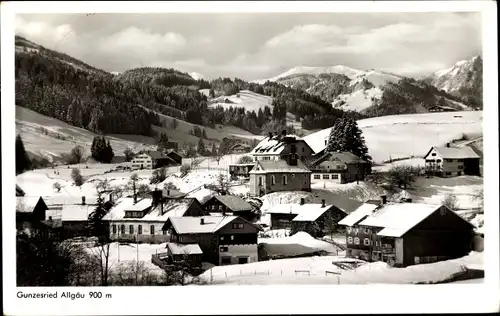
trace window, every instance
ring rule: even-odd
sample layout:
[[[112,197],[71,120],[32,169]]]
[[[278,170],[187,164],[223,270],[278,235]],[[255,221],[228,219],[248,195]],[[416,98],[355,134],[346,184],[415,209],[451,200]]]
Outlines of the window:
[[[353,242],[353,237],[348,237],[347,239],[347,243],[350,244],[354,243]]]
[[[283,185],[287,185],[287,177],[285,174],[283,177]]]
[[[440,215],[444,216],[445,214],[446,216],[446,208],[442,207],[441,207],[440,211]]]
[[[322,178],[325,179],[329,179],[329,175],[323,175]]]
[[[461,176],[462,174],[462,172],[457,172],[457,176]]]
[[[132,234],[130,235],[134,234],[134,226],[133,225],[129,225],[129,234]]]
[[[464,166],[460,165],[459,164],[458,169],[463,169],[463,167]]]
[[[275,177],[273,174],[271,177],[271,185],[275,185]]]
[[[346,228],[347,233],[351,233],[351,227],[347,227],[347,230]]]
[[[445,175],[450,176],[451,174],[451,172],[445,172]]]
[[[321,176],[319,175],[314,175],[314,179],[321,179]]]
[[[221,265],[230,265],[231,263],[231,257],[222,257],[221,260]]]
[[[440,159],[437,159],[436,162],[439,163],[443,160]]]
[[[233,223],[232,227],[234,228],[232,229],[242,229],[244,228],[244,224],[242,223]]]
[[[354,240],[354,244],[359,245],[360,243],[360,239],[357,237],[355,237]]]
[[[113,234],[116,234],[117,231],[117,227],[114,223],[112,226],[112,230]]]
[[[262,186],[262,181],[263,183],[262,178],[263,177],[259,177],[258,184],[260,186]]]
[[[231,235],[230,239],[233,240],[234,240],[234,235]]]
[[[142,233],[142,225],[138,225],[138,234],[141,235]],[[152,227],[154,227],[153,225]]]
[[[125,234],[125,226],[123,223],[121,226],[121,234]]]
[[[155,227],[156,226],[152,225],[150,227],[150,234],[153,235],[155,234]]]
[[[368,238],[364,238],[364,242],[363,240],[364,245],[369,246],[370,244],[370,240]]]
[[[165,230],[162,231],[163,235],[167,235],[167,231]]]
[[[338,179],[338,174],[333,174],[331,175],[332,179]]]
[[[354,228],[354,233],[357,234],[359,233],[359,228]]]
[[[364,233],[366,234],[370,234],[370,229],[368,228],[364,228]]]
[[[220,247],[220,252],[228,252],[228,247]]]
[[[436,156],[436,153],[432,153],[431,156]]]
[[[303,146],[302,148],[302,152],[305,152],[305,148]]]
[[[295,174],[291,174],[291,177],[294,178],[295,178]]]

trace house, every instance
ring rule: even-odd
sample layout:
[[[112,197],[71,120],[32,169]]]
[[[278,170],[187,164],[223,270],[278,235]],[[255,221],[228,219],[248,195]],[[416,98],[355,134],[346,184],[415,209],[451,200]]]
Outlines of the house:
[[[270,161],[261,160],[257,161],[255,166],[250,172],[250,194],[254,196],[260,196],[274,192],[281,191],[311,191],[311,172],[302,162],[298,160],[296,155],[290,154],[283,159]]]
[[[182,164],[182,158],[179,154],[172,150],[168,150],[167,152],[151,151],[142,152],[133,157],[132,164],[132,169],[154,169],[169,166],[176,166]]]
[[[249,153],[254,157],[256,161],[277,160],[282,159],[290,154],[296,154],[298,159],[302,161],[309,159],[313,156],[314,152],[305,140],[301,139],[297,136],[293,135],[287,135],[285,130],[281,134],[275,135],[269,132],[269,136],[264,139]]]
[[[16,198],[16,230],[19,232],[24,232],[29,234],[35,231],[37,231],[44,227],[44,223],[46,219],[46,212],[48,208],[44,201],[42,197],[36,196],[21,196]]]
[[[480,157],[470,146],[456,147],[452,147],[449,143],[442,147],[438,147],[436,146],[432,147],[424,157],[426,174],[431,175],[448,177],[466,175],[480,175]]]
[[[240,197],[231,195],[215,195],[205,202],[203,205],[207,213],[211,215],[219,215],[223,216],[228,215],[234,215],[239,216],[251,222],[255,220],[258,214],[254,210],[251,204],[250,204]]]
[[[65,237],[70,238],[81,236],[90,236],[89,223],[89,215],[96,209],[96,205],[82,204],[68,204],[62,206],[62,212],[60,221],[61,223],[61,227]]]
[[[395,266],[405,266],[423,263],[427,263],[456,258],[466,255],[471,251],[473,242],[473,226],[468,222],[444,205],[437,205],[418,203],[388,203],[384,195],[380,201],[371,201],[363,204],[352,213],[338,223],[346,226],[346,233],[347,257],[354,257],[369,261],[383,261]]]
[[[246,164],[230,164],[229,167],[229,173],[231,177],[231,178],[242,177],[246,177],[246,178],[250,176],[250,172],[253,168],[255,165],[255,163],[250,163]]]
[[[348,215],[347,213],[334,205],[327,205],[323,199],[320,204],[305,204],[295,217],[292,220],[292,231],[303,231],[307,232],[314,237],[321,237],[326,234],[330,234],[333,232],[338,230],[338,222]],[[314,226],[318,228],[319,232],[315,231]]]
[[[366,161],[349,152],[327,152],[322,154],[310,162],[309,167],[312,173],[311,176],[311,183],[336,183],[341,184],[356,181],[362,181],[367,173],[369,165]]]
[[[170,241],[180,244],[197,244],[203,252],[203,261],[217,265],[240,264],[254,262],[258,262],[257,234],[261,229],[256,225],[238,216],[204,216],[200,217],[169,217],[162,230],[168,230],[171,237]]]
[[[267,212],[270,215],[271,229],[288,229],[292,228],[301,231],[307,231],[308,225],[316,223],[322,231],[327,232],[328,228],[327,224],[336,223],[347,215],[343,210],[333,205],[327,205],[324,199],[319,203],[306,203],[305,198],[301,198],[299,203],[282,204],[278,204],[270,208]]]
[[[171,264],[176,262],[185,261],[192,267],[201,267],[202,263],[203,252],[202,251],[198,244],[183,244],[170,242],[166,244],[167,254],[167,262]]]
[[[242,143],[237,143],[230,147],[229,152],[229,153],[234,154],[238,154],[247,153],[251,151],[252,149],[250,145]]]
[[[436,105],[431,107],[427,110],[430,112],[449,112],[456,111],[456,109],[446,106],[444,106]]]
[[[188,216],[201,216],[205,215],[205,210],[196,198],[190,198],[167,196],[163,196],[163,191],[159,190],[154,190],[151,198],[146,197],[139,199],[136,197],[126,197],[119,199],[116,203],[103,218],[103,220],[109,222],[110,236],[112,240],[155,243],[160,243],[168,241],[169,237],[163,227],[168,218],[173,216],[177,217]]]

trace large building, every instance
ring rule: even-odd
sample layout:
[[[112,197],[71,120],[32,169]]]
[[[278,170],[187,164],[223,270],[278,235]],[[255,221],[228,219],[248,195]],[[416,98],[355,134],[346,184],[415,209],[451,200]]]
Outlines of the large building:
[[[424,157],[426,174],[436,176],[448,177],[466,175],[480,175],[480,157],[470,146],[456,147],[452,147],[449,143],[443,147],[438,147],[436,146],[432,147]]]
[[[349,152],[327,152],[312,160],[308,167],[312,171],[311,178],[311,183],[336,183],[340,184],[364,180],[366,174],[367,174],[369,165],[366,161]]]
[[[198,245],[202,252],[203,261],[209,262],[218,265],[240,264],[254,262],[258,262],[258,250],[257,233],[261,230],[258,226],[237,216],[205,216],[201,217],[170,217],[163,228],[164,230],[168,230],[171,237],[171,242],[178,244],[187,244]]]
[[[162,167],[177,166],[182,164],[182,156],[172,150],[168,150],[164,152],[156,151],[148,151],[140,153],[135,156],[132,161],[132,169],[154,169]]]
[[[283,159],[273,160],[269,161],[261,160],[257,161],[255,166],[250,172],[250,194],[254,196],[260,196],[274,192],[283,191],[311,191],[311,171],[293,154],[289,154]]]
[[[417,203],[387,203],[384,196],[381,201],[370,201],[363,204],[357,209],[338,223],[346,226],[346,234],[347,256],[358,258],[369,261],[383,261],[395,266],[406,266],[423,263],[427,263],[456,258],[467,255],[471,251],[473,244],[473,226],[444,205],[436,205]]]
[[[287,135],[284,130],[281,134],[274,135],[271,133],[264,139],[249,153],[254,157],[256,161],[277,160],[282,159],[290,154],[296,154],[298,160],[304,161],[311,158],[314,153],[310,146],[302,139],[294,135]]]

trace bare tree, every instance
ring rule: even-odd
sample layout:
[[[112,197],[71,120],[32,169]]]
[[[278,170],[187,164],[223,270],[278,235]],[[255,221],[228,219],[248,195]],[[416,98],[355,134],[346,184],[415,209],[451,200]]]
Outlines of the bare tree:
[[[62,187],[60,183],[59,182],[55,182],[53,185],[53,189],[57,191],[56,192],[60,193],[59,192],[61,191]]]
[[[72,171],[71,176],[73,180],[75,185],[77,186],[81,186],[82,185],[84,181],[83,182],[83,177],[81,174],[80,170],[77,168],[73,168]]]
[[[73,148],[70,153],[70,158],[71,162],[69,163],[74,163],[79,164],[82,160],[84,154],[84,150],[82,146],[77,146]]]
[[[227,176],[222,173],[219,173],[217,177],[217,183],[221,191],[222,192],[227,193],[229,189],[229,181],[227,177]]]
[[[198,167],[203,161],[205,159],[201,158],[192,158],[191,163],[191,168],[194,169]]]
[[[459,204],[456,196],[451,194],[446,194],[442,201],[442,204],[450,209],[454,211],[458,210]]]
[[[243,164],[252,163],[254,162],[254,159],[250,156],[242,156],[238,161],[239,164]]]
[[[123,153],[124,153],[126,161],[128,162],[132,160],[134,156],[134,154],[131,149],[127,147],[124,151]]]
[[[376,170],[372,170],[371,174],[366,177],[366,181],[374,184],[377,186],[378,186],[383,183],[385,179],[384,175]]]
[[[389,171],[389,175],[391,182],[391,184],[400,188],[406,189],[412,186],[412,183],[415,181],[416,177],[421,176],[423,169],[420,167],[408,165],[399,165],[392,167]]]
[[[137,193],[137,183],[139,179],[138,174],[136,173],[132,173],[129,180],[129,187],[130,185],[133,191],[134,197]]]

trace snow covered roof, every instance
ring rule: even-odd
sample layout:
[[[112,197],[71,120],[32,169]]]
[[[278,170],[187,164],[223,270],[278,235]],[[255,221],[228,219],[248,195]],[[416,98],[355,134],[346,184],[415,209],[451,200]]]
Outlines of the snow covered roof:
[[[129,197],[118,199],[118,201],[103,218],[103,220],[114,221],[126,220],[127,221],[141,221],[162,222],[166,222],[171,217],[182,217],[194,201],[194,198],[171,199],[163,202],[163,215],[161,212],[161,208],[160,203],[148,211],[146,215],[141,218],[135,218],[129,217],[125,218],[125,210],[131,210],[134,204],[133,198]],[[150,204],[152,202],[148,199],[143,199],[149,201]]]
[[[90,214],[94,211],[95,207],[96,206],[90,205],[63,205],[61,216],[61,221],[87,221]]]
[[[371,214],[378,206],[377,204],[369,203],[364,203],[347,216],[341,220],[338,224],[348,226],[352,226],[356,224],[360,221],[365,217]]]
[[[24,196],[25,194],[25,192],[20,188],[22,187],[18,187],[20,186],[16,184],[16,196]]]
[[[126,211],[143,211],[145,210],[152,205],[152,198],[144,198],[136,203],[129,206],[124,210]]]
[[[468,146],[460,147],[447,147],[445,146],[441,147],[437,147],[435,146],[431,148],[431,149],[424,158],[426,158],[432,150],[433,148],[441,158],[446,159],[457,159],[476,158],[480,158],[474,150]]]
[[[260,142],[251,152],[252,155],[268,154],[280,154],[284,149],[284,143],[280,141],[275,136],[271,138],[267,137]]]
[[[58,196],[43,196],[44,201],[45,201],[48,206],[55,205],[76,204],[82,204],[82,196],[60,195],[56,195]],[[97,205],[97,196],[84,196],[85,198],[85,204],[93,205]]]
[[[213,233],[225,226],[237,218],[237,216],[203,216],[201,217],[173,217],[169,218],[169,222],[170,221],[175,231],[179,234],[185,234],[208,233]]]
[[[257,161],[256,166],[248,173],[253,174],[278,173],[310,173],[311,171],[299,160],[297,161],[297,165],[290,165],[284,160],[279,160]]]
[[[315,221],[327,211],[333,207],[333,205],[326,205],[323,208],[321,204],[303,204],[310,206],[308,207],[310,208],[301,210],[299,213],[292,221]]]
[[[41,198],[42,197],[36,196],[17,196],[16,199],[16,212],[27,213],[31,213],[34,211],[35,207],[38,203]]]
[[[350,152],[326,152],[313,162],[314,165],[327,161],[338,162],[346,164],[357,163],[365,163],[367,162],[355,155]]]
[[[223,204],[225,205],[231,210],[235,212],[242,211],[250,211],[252,210],[252,206],[247,202],[240,197],[236,196],[228,195],[217,195],[213,197],[218,200]]]
[[[181,255],[188,254],[186,255],[193,254],[203,254],[202,250],[201,249],[198,244],[181,244],[170,242],[168,244],[167,242],[167,247],[172,254],[175,255]]]

